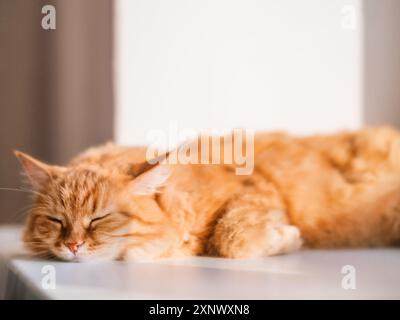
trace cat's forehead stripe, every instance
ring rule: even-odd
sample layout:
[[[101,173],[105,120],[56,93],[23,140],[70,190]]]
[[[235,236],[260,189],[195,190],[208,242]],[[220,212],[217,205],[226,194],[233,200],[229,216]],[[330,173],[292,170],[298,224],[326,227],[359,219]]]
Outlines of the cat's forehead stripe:
[[[65,176],[63,180],[59,184],[58,196],[61,204],[64,208],[79,211],[83,211],[92,213],[96,211],[98,207],[102,205],[103,199],[105,195],[105,178],[89,170],[81,170],[76,172],[71,172]]]

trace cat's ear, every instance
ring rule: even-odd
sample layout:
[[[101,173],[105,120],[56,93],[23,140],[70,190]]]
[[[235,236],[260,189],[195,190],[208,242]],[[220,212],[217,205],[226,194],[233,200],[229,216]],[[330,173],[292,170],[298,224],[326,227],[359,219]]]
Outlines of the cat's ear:
[[[151,160],[142,162],[140,163],[135,163],[130,165],[127,171],[127,174],[132,175],[130,176],[136,177],[150,170],[165,161],[169,154],[169,152],[166,153],[161,155],[153,158]]]
[[[21,164],[23,169],[31,184],[35,188],[40,188],[48,181],[57,174],[62,171],[62,167],[52,166],[44,163],[26,154],[19,151],[14,151],[15,155]]]
[[[169,177],[171,173],[171,169],[168,165],[164,165],[160,164],[145,172],[138,176],[131,182],[130,189],[130,193],[136,195],[150,195],[159,192],[160,188],[164,186]]]

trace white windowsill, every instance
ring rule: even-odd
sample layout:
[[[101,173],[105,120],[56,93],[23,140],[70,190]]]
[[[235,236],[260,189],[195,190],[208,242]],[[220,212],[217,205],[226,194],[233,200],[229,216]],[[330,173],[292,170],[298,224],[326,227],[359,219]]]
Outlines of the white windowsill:
[[[200,257],[185,259],[166,260],[155,263],[111,262],[93,263],[72,263],[31,259],[24,254],[20,240],[20,227],[0,227],[0,297],[13,298],[84,299],[282,299],[308,299],[312,298],[327,299],[363,299],[400,298],[400,255],[398,249],[314,251],[305,251],[277,257],[269,257],[252,260],[234,260]],[[344,290],[341,285],[344,276],[341,272],[343,265],[353,265],[356,269],[356,290]],[[56,272],[56,289],[42,289],[42,268],[46,265],[54,265]]]

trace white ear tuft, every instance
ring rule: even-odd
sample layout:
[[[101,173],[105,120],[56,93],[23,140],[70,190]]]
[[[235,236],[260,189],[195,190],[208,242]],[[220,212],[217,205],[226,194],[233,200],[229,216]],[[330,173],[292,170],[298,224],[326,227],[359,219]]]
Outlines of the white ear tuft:
[[[133,180],[132,184],[131,182],[130,192],[135,195],[149,195],[157,193],[162,186],[164,186],[169,177],[171,173],[170,167],[163,165],[157,165],[156,167],[142,174]]]

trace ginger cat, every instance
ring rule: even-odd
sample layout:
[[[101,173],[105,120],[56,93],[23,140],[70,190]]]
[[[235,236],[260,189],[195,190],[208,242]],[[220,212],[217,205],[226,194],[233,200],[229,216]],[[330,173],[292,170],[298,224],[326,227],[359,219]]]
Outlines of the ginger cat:
[[[56,257],[66,260],[119,259],[150,260],[158,258],[197,255],[210,255],[234,258],[247,258],[286,253],[303,247],[322,248],[398,245],[400,240],[400,132],[390,128],[370,128],[359,131],[306,137],[294,137],[280,133],[257,133],[254,142],[254,172],[247,176],[237,176],[232,165],[161,164],[151,165],[145,161],[146,147],[123,147],[110,144],[90,149],[73,160],[65,167],[48,165],[20,152],[15,152],[35,190],[35,205],[27,217],[24,241],[33,254],[42,257]]]

